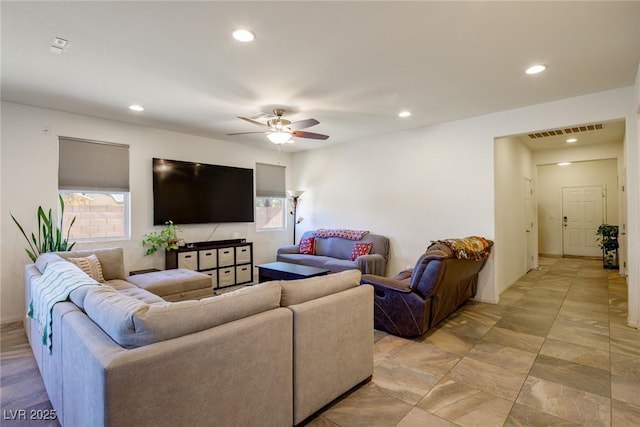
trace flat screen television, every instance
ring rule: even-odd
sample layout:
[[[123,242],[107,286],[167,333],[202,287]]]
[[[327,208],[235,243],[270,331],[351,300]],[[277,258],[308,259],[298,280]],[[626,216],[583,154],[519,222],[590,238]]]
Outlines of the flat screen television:
[[[178,224],[222,223],[254,222],[254,208],[253,169],[153,158],[153,203],[154,225],[162,225],[169,221]]]

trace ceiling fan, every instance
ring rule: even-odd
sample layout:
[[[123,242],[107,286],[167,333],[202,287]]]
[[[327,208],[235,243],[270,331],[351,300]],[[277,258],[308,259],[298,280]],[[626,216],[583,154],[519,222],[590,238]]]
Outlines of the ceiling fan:
[[[241,119],[264,128],[262,131],[231,133],[227,135],[236,135],[264,133],[270,141],[276,144],[293,143],[292,137],[309,138],[309,139],[326,140],[330,136],[321,134],[304,131],[300,130],[319,124],[319,121],[315,119],[308,119],[292,122],[282,117],[285,112],[285,109],[273,109],[274,116],[265,123],[260,122],[254,119],[265,115],[260,115],[254,118],[241,117],[237,117]]]

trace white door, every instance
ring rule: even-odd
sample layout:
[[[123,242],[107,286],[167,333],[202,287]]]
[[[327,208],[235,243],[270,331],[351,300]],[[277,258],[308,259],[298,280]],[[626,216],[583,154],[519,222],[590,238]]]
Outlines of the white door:
[[[627,265],[626,267],[627,247],[626,233],[627,213],[626,172],[626,167],[621,175],[619,173],[619,190],[620,188],[619,197],[619,234],[618,241],[619,247],[618,251],[619,269],[619,274],[625,278],[627,275]]]
[[[525,251],[525,255],[526,271],[528,272],[534,268],[534,223],[535,211],[533,199],[533,192],[532,179],[525,177],[524,180],[524,189],[525,211],[524,220],[525,240],[526,244]]]
[[[596,239],[596,231],[603,222],[603,186],[586,186],[582,187],[563,187],[563,255],[599,257],[603,255]]]

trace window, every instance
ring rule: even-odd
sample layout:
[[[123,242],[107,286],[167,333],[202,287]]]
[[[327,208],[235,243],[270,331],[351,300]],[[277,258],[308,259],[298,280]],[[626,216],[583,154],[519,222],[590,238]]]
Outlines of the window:
[[[285,214],[286,202],[285,179],[285,167],[281,166],[258,163],[256,165],[256,214],[255,219],[257,231],[282,230],[286,228],[286,218]]]
[[[78,240],[89,239],[93,240],[102,239],[128,238],[129,193],[81,192],[60,190],[65,206],[65,210],[63,218],[63,229],[65,234],[74,216],[76,219],[69,233],[70,240]]]
[[[256,197],[256,230],[282,230],[286,228],[285,215],[285,198],[270,198]]]
[[[64,231],[68,230],[72,220],[76,218],[69,236],[73,240],[96,240],[129,238],[129,147],[124,145],[105,143],[61,137],[59,141],[59,191],[65,204],[65,209],[62,225]]]

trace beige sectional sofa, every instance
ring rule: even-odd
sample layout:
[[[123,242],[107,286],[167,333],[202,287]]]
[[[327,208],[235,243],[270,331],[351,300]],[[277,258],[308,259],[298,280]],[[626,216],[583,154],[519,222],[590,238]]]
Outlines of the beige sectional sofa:
[[[371,377],[373,368],[373,289],[367,285],[360,286],[360,271],[353,270],[317,278],[286,282],[268,282],[200,300],[169,302],[120,278],[123,262],[121,249],[99,253],[105,275],[105,284],[80,286],[71,292],[69,300],[53,305],[51,320],[51,347],[42,341],[37,320],[26,318],[25,327],[52,404],[62,426],[172,426],[177,425],[212,426],[286,426],[298,424],[348,390]],[[50,266],[63,260],[49,255],[25,267],[26,296],[29,302],[33,286],[40,286]]]

